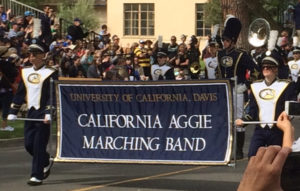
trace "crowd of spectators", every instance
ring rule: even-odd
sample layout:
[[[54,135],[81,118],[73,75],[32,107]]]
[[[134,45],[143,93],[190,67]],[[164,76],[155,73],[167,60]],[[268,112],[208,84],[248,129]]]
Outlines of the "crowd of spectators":
[[[164,52],[167,58],[164,64],[171,68],[174,74],[174,80],[207,79],[217,79],[216,71],[217,65],[216,52],[222,48],[222,41],[215,42],[209,41],[203,50],[199,50],[200,42],[195,35],[188,36],[183,34],[177,40],[177,36],[171,36],[167,42],[163,42],[161,36],[154,42],[148,39],[141,39],[126,47],[121,47],[120,38],[115,34],[111,35],[106,24],[102,25],[98,36],[92,41],[86,38],[88,34],[83,32],[81,18],[74,18],[74,23],[68,27],[66,35],[62,36],[58,33],[60,27],[56,20],[53,10],[48,6],[43,7],[44,13],[39,16],[40,22],[40,29],[37,33],[34,28],[35,15],[29,11],[25,11],[23,15],[12,15],[10,10],[5,11],[2,5],[0,11],[1,16],[0,25],[0,52],[1,62],[8,62],[14,66],[16,71],[20,71],[22,67],[31,65],[29,59],[28,46],[37,39],[43,43],[48,52],[44,62],[49,66],[56,68],[59,72],[59,77],[74,78],[94,78],[104,80],[122,80],[141,81],[153,80],[151,68],[153,65],[158,64],[158,53]],[[289,78],[288,59],[293,60],[292,44],[290,40],[290,36],[283,31],[281,43],[279,46],[284,54],[285,62],[280,69],[281,74],[278,75],[283,78]],[[257,61],[262,52],[266,52],[264,47],[260,47],[255,49],[251,52],[253,59]],[[9,87],[17,86],[20,76],[20,72],[15,76],[11,76],[12,80],[9,83]],[[11,90],[0,90],[5,92]],[[4,89],[0,84],[0,89]],[[163,77],[159,79],[167,79]]]

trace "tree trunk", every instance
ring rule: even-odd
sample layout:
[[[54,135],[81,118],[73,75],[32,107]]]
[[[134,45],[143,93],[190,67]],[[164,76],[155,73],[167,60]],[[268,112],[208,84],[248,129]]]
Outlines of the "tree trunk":
[[[249,18],[249,13],[247,5],[244,1],[246,0],[221,0],[221,4],[223,12],[223,19],[225,22],[226,16],[226,15],[231,14],[238,18],[241,22],[242,24],[242,28],[237,44],[238,47],[249,50],[248,36]]]

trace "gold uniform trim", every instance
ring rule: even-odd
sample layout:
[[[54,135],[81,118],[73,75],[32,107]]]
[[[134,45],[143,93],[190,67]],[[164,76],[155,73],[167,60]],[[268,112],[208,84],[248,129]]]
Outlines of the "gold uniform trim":
[[[275,120],[277,120],[273,118],[275,118],[276,109],[277,107],[277,103],[282,94],[287,87],[288,87],[289,83],[286,83],[285,85],[278,94],[278,96],[276,98],[274,109],[274,111],[272,113],[272,118]],[[256,101],[257,100],[260,98],[257,97],[260,97],[260,92],[257,96],[254,92],[255,92],[253,88],[255,87],[251,86],[249,87],[251,87],[251,91],[252,91]],[[262,117],[260,113],[261,109],[261,107],[257,102],[257,101],[256,102],[258,107],[258,111],[259,119],[259,121]],[[276,80],[280,82],[280,81],[284,81],[287,82],[287,80]]]
[[[236,76],[237,68],[237,67],[239,64],[241,58],[244,53],[242,52],[240,53],[235,65],[234,72],[234,76]]]

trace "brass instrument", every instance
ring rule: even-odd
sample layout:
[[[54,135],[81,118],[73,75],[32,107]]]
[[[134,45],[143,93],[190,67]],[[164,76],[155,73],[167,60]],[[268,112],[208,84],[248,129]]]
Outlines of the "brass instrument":
[[[257,18],[259,19],[256,19],[250,24],[248,36],[248,41],[252,46],[256,47],[260,47],[266,44],[270,34],[270,25],[267,20],[266,20],[262,18]]]
[[[201,68],[200,63],[198,62],[193,62],[190,66],[189,68],[191,72],[191,73],[195,74],[199,73],[199,72]]]

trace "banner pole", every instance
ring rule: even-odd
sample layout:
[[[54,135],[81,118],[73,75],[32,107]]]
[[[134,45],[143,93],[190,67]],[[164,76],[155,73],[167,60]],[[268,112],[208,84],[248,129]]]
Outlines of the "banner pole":
[[[38,121],[43,122],[44,120],[45,119],[41,119],[27,118],[17,118],[13,120],[15,120],[29,121]]]
[[[233,165],[234,169],[236,167],[236,163],[237,147],[237,127],[234,122],[237,118],[237,108],[238,110],[237,103],[237,76],[235,76],[234,79],[234,90],[235,94],[234,99],[235,99],[234,104],[234,119],[232,123],[233,123],[234,129],[234,167]]]
[[[50,113],[51,119],[50,124],[50,128],[49,132],[50,130],[49,145],[49,153],[51,157],[52,155],[51,156],[52,152],[52,136],[51,132],[52,134],[53,124],[53,79],[51,76],[50,81]]]
[[[230,78],[230,80],[234,81],[234,86],[232,90],[233,94],[233,105],[235,105],[231,108],[233,108],[233,118],[232,122],[233,132],[233,162],[227,165],[235,168],[236,166],[236,161],[237,143],[237,137],[236,139],[237,133],[237,129],[235,124],[234,121],[237,117],[237,86],[237,76]]]
[[[265,122],[259,121],[245,121],[242,123],[246,125],[250,124],[248,125],[255,124],[275,124],[278,122],[276,121]]]

